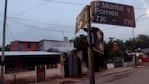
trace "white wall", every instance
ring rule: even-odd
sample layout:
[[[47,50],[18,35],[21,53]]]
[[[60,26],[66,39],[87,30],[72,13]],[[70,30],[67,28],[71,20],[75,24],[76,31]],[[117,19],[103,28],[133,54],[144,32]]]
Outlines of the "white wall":
[[[70,43],[71,42],[61,41],[48,40],[45,40],[41,41],[39,46],[41,50],[46,51],[51,48],[59,50],[61,52],[65,52],[70,51],[75,48],[74,47],[74,46],[72,42]]]
[[[46,73],[46,79],[53,78],[62,77],[63,75],[63,73],[61,71],[61,66],[62,65],[58,64],[58,68],[46,69],[45,75]]]
[[[33,81],[33,82],[37,81],[37,74],[36,70],[37,72],[36,68],[35,71],[33,71],[21,72],[15,73],[5,74],[5,80],[7,81],[11,81],[9,82],[14,81],[20,79],[26,80],[29,81]],[[61,68],[60,64],[58,64],[58,68],[54,68],[48,69],[45,70],[45,76],[46,80],[50,78],[54,78],[52,77],[56,78],[59,77],[63,77],[63,73],[61,72]]]
[[[36,71],[29,71],[27,72],[21,72],[8,74],[5,74],[5,80],[8,81],[13,81],[19,79],[29,80],[36,81]]]

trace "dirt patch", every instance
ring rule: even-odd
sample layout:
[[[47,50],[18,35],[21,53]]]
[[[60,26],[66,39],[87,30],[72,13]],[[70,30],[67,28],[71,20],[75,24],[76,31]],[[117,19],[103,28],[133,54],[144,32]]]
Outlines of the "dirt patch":
[[[9,81],[5,81],[5,84],[27,84],[35,82],[35,80],[23,79],[15,79],[17,80]]]
[[[75,81],[63,81],[58,84],[71,84],[77,82]]]

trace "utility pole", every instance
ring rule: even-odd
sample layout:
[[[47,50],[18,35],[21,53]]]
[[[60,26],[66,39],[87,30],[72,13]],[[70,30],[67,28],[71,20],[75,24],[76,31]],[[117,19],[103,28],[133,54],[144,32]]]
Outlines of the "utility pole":
[[[2,37],[3,35],[2,44],[2,49],[1,62],[1,80],[2,84],[4,83],[4,75],[5,71],[4,73],[5,69],[5,45],[6,31],[6,26],[7,12],[7,0],[5,0],[4,12],[3,23],[3,33]]]
[[[87,6],[87,21],[88,35],[88,42],[89,46],[88,49],[88,60],[89,64],[90,76],[90,84],[95,84],[94,71],[94,62],[93,49],[93,34],[91,25],[90,12],[90,6]]]

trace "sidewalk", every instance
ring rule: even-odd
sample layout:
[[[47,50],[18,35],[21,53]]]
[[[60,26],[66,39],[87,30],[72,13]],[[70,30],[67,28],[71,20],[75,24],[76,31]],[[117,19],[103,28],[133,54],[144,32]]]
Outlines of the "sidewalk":
[[[89,75],[85,75],[87,76],[84,76],[76,78],[65,78],[59,79],[49,80],[37,83],[30,83],[33,84],[50,84],[48,83],[53,84],[72,84],[70,83],[79,84],[77,83],[82,84],[85,80],[89,80]],[[130,67],[120,67],[122,68],[117,68],[105,70],[104,71],[95,73],[95,79],[98,78],[107,76],[118,73],[128,72],[133,70],[136,68]]]

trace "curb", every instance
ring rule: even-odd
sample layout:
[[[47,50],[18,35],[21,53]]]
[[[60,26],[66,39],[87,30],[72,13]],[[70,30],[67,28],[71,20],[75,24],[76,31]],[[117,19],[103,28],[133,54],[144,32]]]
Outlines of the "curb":
[[[130,67],[130,68],[127,68],[127,69],[123,67],[123,68],[119,68],[119,71],[115,71],[116,69],[112,69],[113,70],[113,72],[109,72],[109,70],[106,70],[105,72],[104,71],[99,73],[95,73],[96,75],[95,75],[95,78],[100,78],[100,77],[110,76],[110,75],[117,74],[117,73],[127,73],[127,72],[130,72],[134,70],[136,68]],[[82,78],[70,78],[70,79],[62,79],[62,80],[57,80],[58,84],[65,84],[66,83],[72,82],[75,83],[75,82],[78,82],[83,80],[86,80],[86,78],[88,79],[89,78],[89,76],[86,77],[82,77]],[[125,69],[125,70],[121,70],[121,69]],[[97,74],[99,74],[98,76]],[[117,69],[118,70],[118,69]],[[108,73],[107,72],[108,72]]]
[[[134,71],[136,68],[130,67],[124,67],[120,68],[116,68],[107,70],[100,72],[95,73],[95,78],[100,78],[108,76],[112,76],[114,74],[126,73]],[[55,84],[69,84],[74,83],[74,84],[81,81],[88,80],[89,78],[89,73],[88,76],[84,76],[76,78],[71,78],[57,79],[55,80]],[[46,81],[48,82],[42,82],[38,84],[48,84],[51,82]],[[144,69],[142,68],[137,68],[140,69]]]
[[[104,73],[99,76],[106,76],[114,74],[127,72],[134,70],[134,68],[129,69],[125,70],[116,71],[108,73]]]

